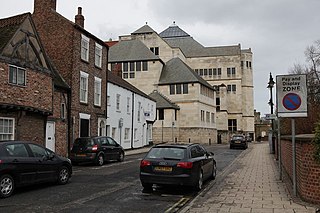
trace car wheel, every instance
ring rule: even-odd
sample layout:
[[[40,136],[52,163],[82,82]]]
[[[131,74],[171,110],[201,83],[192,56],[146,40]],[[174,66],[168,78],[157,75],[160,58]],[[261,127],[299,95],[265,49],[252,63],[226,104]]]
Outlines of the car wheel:
[[[67,183],[68,183],[70,176],[70,171],[66,166],[62,166],[59,171],[58,178],[58,184],[63,185]]]
[[[11,196],[12,192],[13,194],[14,188],[14,181],[12,177],[12,176],[6,174],[6,175],[1,176],[0,181],[0,197],[5,198]]]
[[[104,164],[104,156],[101,154],[99,154],[96,160],[96,165],[101,166]]]
[[[200,191],[202,189],[203,183],[203,174],[201,168],[198,175],[197,183],[196,181],[195,189],[196,191]]]
[[[125,158],[124,154],[125,153],[121,151],[119,155],[118,161],[120,162],[124,161],[124,156]]]
[[[215,162],[213,166],[211,178],[214,180],[216,177],[217,170],[216,169],[216,165]]]
[[[152,188],[153,184],[147,183],[142,183],[144,182],[141,183],[144,189],[144,190],[148,191],[152,191],[153,189]]]

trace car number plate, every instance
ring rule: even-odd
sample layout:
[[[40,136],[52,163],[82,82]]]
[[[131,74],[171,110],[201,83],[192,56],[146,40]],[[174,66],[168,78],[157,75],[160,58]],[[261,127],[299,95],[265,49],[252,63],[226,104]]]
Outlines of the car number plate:
[[[77,157],[85,157],[87,155],[85,154],[76,154]]]
[[[237,141],[234,143],[241,143],[241,141]]]
[[[172,167],[165,167],[157,166],[153,169],[156,171],[171,172],[172,171]]]

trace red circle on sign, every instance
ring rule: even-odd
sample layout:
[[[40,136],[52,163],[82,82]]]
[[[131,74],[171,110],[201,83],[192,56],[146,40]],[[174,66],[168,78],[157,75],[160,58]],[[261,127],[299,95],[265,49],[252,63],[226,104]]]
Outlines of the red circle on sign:
[[[292,110],[290,111],[297,110],[301,105],[301,99],[299,95],[295,93],[290,93],[286,94],[283,98],[282,102],[283,106],[288,110]]]

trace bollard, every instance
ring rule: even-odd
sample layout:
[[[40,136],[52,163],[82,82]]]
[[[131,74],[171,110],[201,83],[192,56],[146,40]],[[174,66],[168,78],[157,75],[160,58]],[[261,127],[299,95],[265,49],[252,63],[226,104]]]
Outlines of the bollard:
[[[189,137],[189,143],[191,143],[191,139]]]
[[[209,145],[211,145],[211,138],[209,138]]]

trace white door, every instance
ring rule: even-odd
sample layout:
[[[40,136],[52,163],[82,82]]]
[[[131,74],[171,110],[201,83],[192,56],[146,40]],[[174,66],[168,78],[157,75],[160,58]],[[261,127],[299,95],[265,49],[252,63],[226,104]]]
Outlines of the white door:
[[[51,149],[49,150],[55,151],[55,122],[51,121],[48,121],[46,127],[46,148]]]

